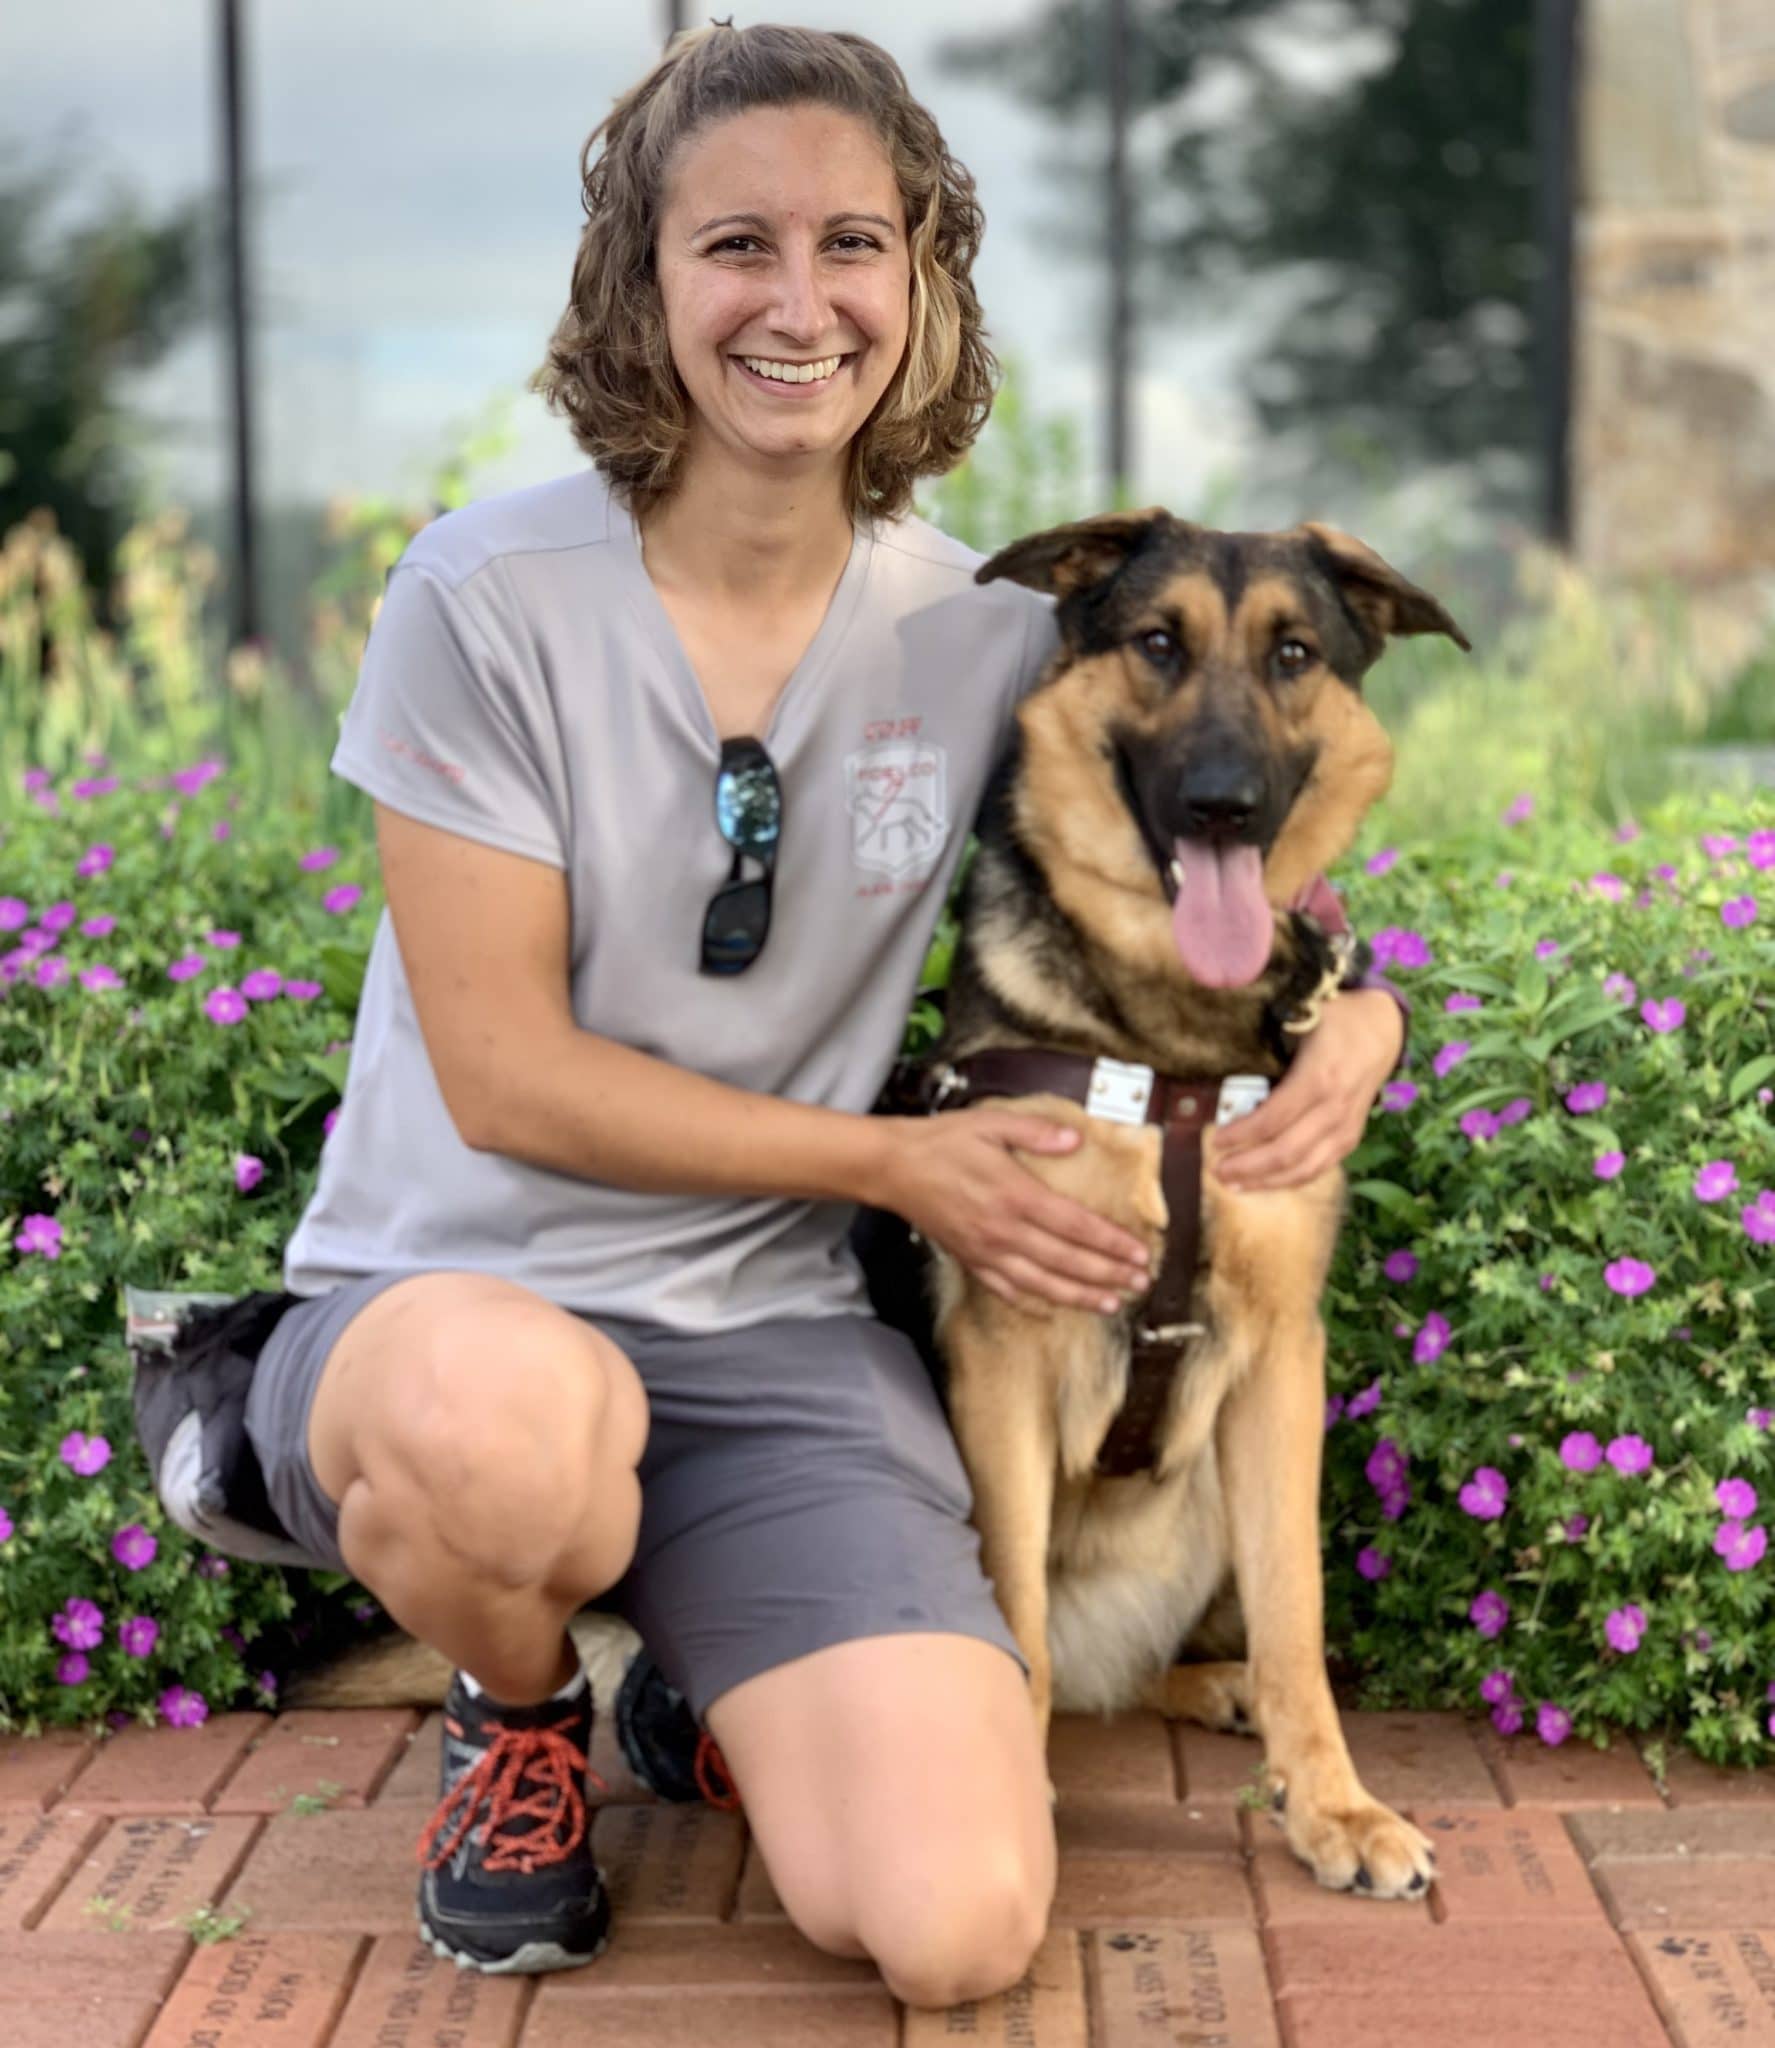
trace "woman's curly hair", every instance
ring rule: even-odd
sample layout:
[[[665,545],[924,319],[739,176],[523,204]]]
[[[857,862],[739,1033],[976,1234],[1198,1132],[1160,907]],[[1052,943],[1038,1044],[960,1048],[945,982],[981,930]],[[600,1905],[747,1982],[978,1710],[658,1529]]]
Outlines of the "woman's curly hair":
[[[952,469],[970,447],[989,411],[997,372],[970,277],[984,222],[969,172],[951,156],[933,118],[913,96],[897,63],[862,35],[771,25],[715,26],[676,36],[665,56],[589,136],[580,155],[585,216],[568,302],[530,386],[569,421],[576,442],[637,514],[670,495],[679,480],[690,420],[690,402],[671,359],[654,261],[658,221],[671,158],[684,139],[710,123],[755,107],[814,104],[856,116],[878,136],[895,171],[908,223],[911,265],[909,336],[905,356],[878,404],[851,443],[848,488],[851,516],[893,518],[908,510],[915,480]]]

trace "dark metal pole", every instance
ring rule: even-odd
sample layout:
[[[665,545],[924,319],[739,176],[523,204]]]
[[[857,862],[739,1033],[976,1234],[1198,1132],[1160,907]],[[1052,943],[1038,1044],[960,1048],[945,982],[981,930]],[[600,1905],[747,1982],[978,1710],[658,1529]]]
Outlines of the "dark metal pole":
[[[1542,258],[1536,305],[1536,349],[1542,448],[1543,522],[1548,540],[1569,549],[1573,536],[1571,458],[1574,334],[1574,242],[1577,204],[1579,0],[1536,0],[1534,66],[1534,139],[1537,162],[1537,236]]]
[[[244,174],[245,151],[241,37],[238,0],[218,0],[224,150],[225,222],[228,295],[228,335],[233,467],[232,516],[235,572],[232,593],[230,643],[236,645],[259,636],[260,614],[258,583],[247,281]]]
[[[1131,359],[1133,334],[1131,202],[1127,167],[1129,0],[1106,0],[1108,147],[1106,172],[1108,291],[1106,348],[1107,358],[1107,408],[1105,458],[1111,497],[1119,497],[1129,476]]]

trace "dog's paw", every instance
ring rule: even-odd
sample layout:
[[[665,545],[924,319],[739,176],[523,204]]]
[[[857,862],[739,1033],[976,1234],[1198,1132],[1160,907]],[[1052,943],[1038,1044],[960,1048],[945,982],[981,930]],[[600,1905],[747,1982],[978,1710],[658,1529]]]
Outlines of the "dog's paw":
[[[1284,1823],[1290,1847],[1324,1887],[1379,1899],[1421,1899],[1435,1877],[1435,1855],[1431,1844],[1417,1828],[1377,1802],[1369,1801],[1347,1810],[1305,1808],[1298,1798],[1285,1802]]]

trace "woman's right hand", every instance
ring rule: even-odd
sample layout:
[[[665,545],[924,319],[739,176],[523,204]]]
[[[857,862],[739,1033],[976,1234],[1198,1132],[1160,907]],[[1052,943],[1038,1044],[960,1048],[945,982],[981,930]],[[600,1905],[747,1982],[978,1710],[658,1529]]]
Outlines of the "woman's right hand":
[[[1006,1301],[1030,1308],[1037,1299],[1113,1315],[1152,1284],[1147,1249],[1140,1239],[1048,1186],[1015,1157],[1016,1152],[1062,1154],[1076,1149],[1082,1134],[1049,1118],[984,1104],[942,1115],[882,1120],[894,1130],[880,1202],[971,1270],[987,1288]]]

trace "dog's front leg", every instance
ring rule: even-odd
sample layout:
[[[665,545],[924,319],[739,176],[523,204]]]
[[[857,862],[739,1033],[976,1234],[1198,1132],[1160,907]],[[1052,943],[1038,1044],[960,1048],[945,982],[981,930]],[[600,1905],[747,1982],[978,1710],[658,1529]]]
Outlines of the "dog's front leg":
[[[1319,1495],[1324,1403],[1325,1332],[1317,1314],[1275,1319],[1259,1338],[1249,1367],[1223,1407],[1216,1434],[1237,1580],[1246,1623],[1252,1699],[1290,1845],[1323,1885],[1386,1897],[1421,1896],[1434,1869],[1432,1848],[1420,1831],[1368,1795],[1355,1774],[1330,1689],[1324,1654]]]
[[[951,1317],[942,1339],[948,1362],[950,1414],[973,1491],[973,1519],[981,1539],[982,1560],[1005,1618],[1029,1666],[1030,1699],[1044,1753],[1051,1710],[1052,1680],[1048,1633],[1047,1553],[1052,1518],[1057,1450],[1053,1388],[1043,1357],[1046,1327],[1031,1318],[968,1305]]]

